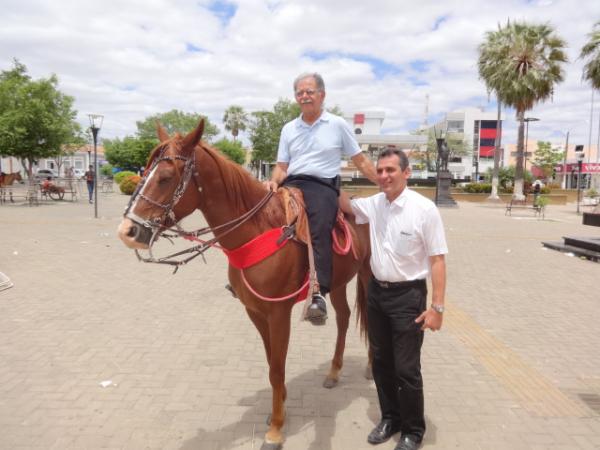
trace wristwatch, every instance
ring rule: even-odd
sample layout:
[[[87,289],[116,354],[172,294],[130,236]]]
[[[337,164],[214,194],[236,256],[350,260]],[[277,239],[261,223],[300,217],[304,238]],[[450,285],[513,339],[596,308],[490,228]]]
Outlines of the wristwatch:
[[[445,308],[443,304],[433,304],[432,302],[431,307],[434,311],[435,311],[440,314],[443,314],[445,310]]]

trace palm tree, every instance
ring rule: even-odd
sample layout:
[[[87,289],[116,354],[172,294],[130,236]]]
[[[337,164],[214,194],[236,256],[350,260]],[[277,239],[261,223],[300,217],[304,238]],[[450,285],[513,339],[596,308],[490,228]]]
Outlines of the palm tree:
[[[247,115],[242,107],[237,105],[231,105],[225,112],[223,118],[224,127],[227,131],[231,131],[234,141],[236,140],[239,133],[239,131],[245,131],[248,124],[248,119]]]
[[[562,64],[568,60],[564,51],[565,41],[556,35],[553,28],[547,24],[530,24],[523,22],[510,22],[504,27],[499,26],[498,30],[486,33],[486,41],[480,46],[478,63],[479,75],[484,81],[489,91],[495,92],[499,102],[516,109],[516,117],[519,122],[517,146],[517,159],[515,175],[514,198],[523,199],[523,174],[524,124],[525,112],[533,108],[535,104],[551,97],[556,83],[563,81],[564,75]]]
[[[583,78],[591,83],[593,89],[597,89],[600,90],[600,21],[594,25],[592,32],[588,34],[589,40],[581,50],[580,58],[587,59],[587,61],[584,67]],[[600,205],[594,209],[594,213],[600,213]],[[600,129],[600,117],[599,119],[599,131]],[[599,133],[599,144],[600,142],[600,131]],[[598,147],[596,152],[600,151]]]
[[[594,25],[592,32],[588,34],[589,40],[581,50],[580,58],[584,59],[589,58],[584,67],[583,78],[589,81],[594,89],[600,90],[600,21]]]

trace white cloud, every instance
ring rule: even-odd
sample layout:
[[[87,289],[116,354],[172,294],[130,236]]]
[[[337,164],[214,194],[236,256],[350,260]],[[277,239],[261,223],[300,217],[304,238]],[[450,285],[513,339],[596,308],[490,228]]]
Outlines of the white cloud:
[[[135,133],[135,121],[172,108],[205,114],[220,127],[223,112],[230,104],[239,104],[249,111],[269,108],[281,97],[291,98],[291,84],[296,75],[307,70],[321,72],[326,80],[328,105],[338,105],[346,112],[374,109],[386,111],[385,130],[404,133],[422,120],[426,93],[430,99],[430,121],[448,111],[470,106],[483,106],[494,111],[493,97],[488,104],[487,93],[477,74],[477,48],[486,33],[509,19],[551,23],[568,43],[569,60],[566,81],[557,86],[553,100],[536,106],[528,115],[542,119],[529,127],[530,139],[562,139],[561,134],[570,129],[572,142],[588,144],[590,89],[581,79],[582,64],[577,54],[598,16],[597,0],[583,0],[575,5],[565,0],[483,2],[472,0],[433,1],[379,0],[313,0],[295,1],[253,0],[222,2],[235,5],[235,13],[230,19],[214,13],[212,0],[107,0],[101,3],[69,1],[5,0],[0,18],[0,70],[10,69],[14,56],[26,65],[34,78],[58,74],[61,90],[75,97],[80,121],[85,127],[89,111],[106,115],[101,136],[110,137]],[[505,142],[514,142],[517,138],[513,111],[506,111]],[[379,60],[388,68],[380,73],[368,62]],[[316,61],[307,55],[322,55]]]

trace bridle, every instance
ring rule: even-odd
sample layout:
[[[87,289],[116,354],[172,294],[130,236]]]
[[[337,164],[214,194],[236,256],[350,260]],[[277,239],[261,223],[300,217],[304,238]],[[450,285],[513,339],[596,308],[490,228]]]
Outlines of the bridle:
[[[164,229],[167,218],[176,223],[173,209],[185,192],[192,176],[197,177],[199,176],[195,168],[195,152],[193,151],[190,157],[182,156],[178,154],[174,156],[164,156],[168,146],[164,145],[158,156],[154,159],[150,168],[145,171],[143,176],[131,197],[129,202],[125,210],[124,216],[143,226],[156,230]],[[154,171],[159,163],[165,161],[170,161],[174,163],[176,160],[184,161],[184,165],[183,174],[175,190],[170,202],[164,204],[158,202],[142,193],[144,187],[149,177]],[[136,215],[131,210],[132,206],[135,204],[137,197],[163,210],[162,215],[152,219],[143,219]]]
[[[149,169],[145,171],[144,175],[133,193],[123,215],[152,234],[148,244],[149,257],[144,257],[135,249],[138,260],[148,263],[173,265],[175,274],[179,267],[186,264],[201,254],[206,263],[203,253],[211,247],[219,247],[218,241],[222,238],[236,229],[255,215],[270,199],[275,194],[271,190],[250,210],[238,217],[226,223],[213,227],[206,227],[190,232],[184,230],[178,223],[173,210],[184,194],[192,178],[198,190],[202,190],[199,173],[196,169],[195,151],[188,157],[177,154],[173,156],[164,156],[168,146],[164,145],[158,156],[153,161]],[[183,173],[171,200],[166,203],[161,203],[142,193],[144,187],[149,177],[160,162],[167,161],[175,162],[177,160],[184,161]],[[162,236],[172,242],[172,238],[181,237],[187,240],[199,242],[200,244],[164,257],[156,258],[152,252],[152,245]],[[132,207],[136,202],[137,197],[163,210],[163,215],[152,219],[143,219],[131,211]],[[211,232],[215,236],[207,241],[198,238]],[[165,224],[168,218],[174,224],[168,228]],[[177,258],[191,253],[191,255],[182,259]],[[216,231],[223,231],[217,236]],[[167,233],[168,230],[175,233]]]

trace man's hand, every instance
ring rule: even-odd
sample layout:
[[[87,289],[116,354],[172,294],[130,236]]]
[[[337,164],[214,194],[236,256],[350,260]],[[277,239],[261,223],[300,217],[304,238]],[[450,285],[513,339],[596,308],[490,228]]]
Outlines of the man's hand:
[[[429,308],[421,314],[415,321],[417,323],[422,323],[421,331],[422,330],[430,329],[434,331],[440,330],[443,320],[443,314],[439,313],[431,308]]]
[[[278,188],[278,184],[274,181],[271,180],[267,181],[263,181],[263,186],[268,190],[270,190],[274,192],[277,192]]]

